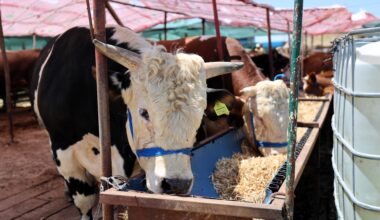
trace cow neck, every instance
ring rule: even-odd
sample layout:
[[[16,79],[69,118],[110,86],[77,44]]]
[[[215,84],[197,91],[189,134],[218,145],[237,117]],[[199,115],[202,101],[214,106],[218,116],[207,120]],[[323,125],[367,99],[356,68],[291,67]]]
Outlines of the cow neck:
[[[182,154],[186,155],[191,156],[192,152],[192,148],[185,148],[174,150],[166,150],[161,147],[157,146],[153,146],[155,147],[140,149],[136,150],[136,154],[138,158],[145,157],[155,157],[168,155],[177,154]],[[131,134],[133,142],[134,140],[134,134],[132,117],[129,108],[127,108],[127,114],[129,127]]]
[[[277,148],[286,147],[288,143],[286,142],[270,142],[257,140],[255,133],[254,118],[253,112],[250,108],[250,117],[252,128],[253,136],[253,140],[255,144],[259,147],[266,148]]]

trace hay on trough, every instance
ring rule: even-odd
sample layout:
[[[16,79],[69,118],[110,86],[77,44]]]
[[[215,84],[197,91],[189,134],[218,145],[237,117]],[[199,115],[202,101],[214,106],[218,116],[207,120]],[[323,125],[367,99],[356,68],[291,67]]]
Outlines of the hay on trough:
[[[316,117],[317,114],[322,106],[323,102],[319,101],[300,101],[298,104],[298,121],[305,122],[311,122],[315,121]]]
[[[264,157],[252,157],[240,154],[236,154],[230,159],[224,158],[218,161],[214,172],[212,176],[212,180],[215,188],[222,198],[228,200],[240,200],[255,203],[262,203],[265,197],[265,189],[273,177],[276,172],[286,159],[286,156],[281,154]]]
[[[217,163],[212,177],[212,181],[216,190],[222,199],[245,201],[255,203],[262,203],[265,197],[265,190],[268,185],[280,167],[286,161],[286,155],[273,155],[265,157],[257,157],[246,154],[241,154],[234,154],[232,158],[222,158]],[[297,130],[297,142],[299,142],[306,132],[308,128],[298,127]]]

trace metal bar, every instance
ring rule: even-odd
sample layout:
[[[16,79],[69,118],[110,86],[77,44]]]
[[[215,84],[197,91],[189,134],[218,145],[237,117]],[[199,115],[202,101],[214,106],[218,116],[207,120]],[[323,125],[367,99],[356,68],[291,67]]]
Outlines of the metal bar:
[[[107,62],[105,57],[101,53],[96,50],[95,52],[96,68],[97,95],[98,107],[99,131],[100,147],[101,151],[102,161],[102,176],[112,176],[111,161],[111,152],[110,148],[111,144],[110,131],[109,105],[108,94],[108,85],[107,66]],[[106,41],[105,22],[106,24],[105,11],[105,0],[94,0],[93,12],[94,18],[94,38],[104,42]],[[102,212],[103,219],[108,220],[113,218],[113,210],[112,206],[103,204]]]
[[[13,143],[14,139],[13,124],[12,111],[11,90],[11,85],[10,70],[5,48],[4,36],[3,32],[2,19],[1,8],[0,11],[0,47],[3,61],[3,65],[5,78],[5,88],[6,94],[4,106],[6,103],[6,107],[8,119],[9,138],[9,143]]]
[[[297,125],[298,103],[298,85],[300,54],[300,49],[302,37],[302,27],[303,5],[303,0],[294,0],[294,14],[293,19],[294,23],[293,30],[292,46],[291,67],[290,85],[289,106],[289,116],[288,139],[287,160],[286,183],[286,197],[285,204],[287,212],[287,219],[292,220],[294,215],[294,198],[295,164],[296,133]]]
[[[90,30],[91,39],[93,40],[94,38],[94,34],[93,25],[91,12],[89,0],[86,0],[86,5],[88,17]]]
[[[351,154],[357,157],[359,157],[372,160],[380,160],[380,155],[378,154],[370,154],[361,152],[354,149],[352,145],[345,140],[344,139],[337,129],[337,128],[333,119],[331,125],[332,126],[333,134],[337,141],[341,143],[345,148],[349,150]]]
[[[311,35],[311,47],[310,45],[311,51],[314,47],[314,35]]]
[[[118,25],[125,27],[125,26],[115,11],[112,6],[109,2],[108,0],[106,2],[106,7],[108,11],[111,15]]]
[[[288,52],[290,56],[291,52],[291,47],[292,49],[291,41],[291,37],[290,32],[291,34],[290,27],[290,23],[287,19],[287,24],[288,38]]]
[[[218,54],[220,61],[222,61],[224,60],[224,56],[222,48],[222,44],[220,30],[220,24],[219,22],[217,9],[216,0],[212,0],[213,11],[214,17],[215,28],[217,40],[217,46]]]
[[[352,31],[347,34],[347,35],[351,35],[366,34],[371,34],[380,32],[380,28],[379,27],[375,27],[373,28],[369,28],[357,29]]]
[[[380,97],[380,93],[373,93],[359,92],[355,92],[350,89],[345,88],[337,83],[336,80],[332,80],[334,86],[336,90],[338,90],[345,94],[349,96],[355,97],[372,98],[378,98]]]
[[[205,29],[205,19],[202,19],[202,35],[205,35],[206,34]]]
[[[339,173],[339,171],[334,162],[332,165],[336,179],[342,187],[344,192],[355,205],[367,210],[378,212],[380,212],[380,206],[376,206],[364,203],[360,201],[356,198],[354,194],[346,184],[342,177]],[[332,153],[334,158],[335,156],[336,158],[334,151]]]
[[[323,48],[324,40],[324,35],[322,33],[321,38],[321,45]]]
[[[36,49],[36,42],[37,44],[36,40],[37,42],[36,35],[37,34],[33,34],[32,39],[32,49]]]
[[[304,34],[304,52],[303,53],[304,57],[306,57],[308,53],[308,41],[307,43],[308,39],[308,35],[306,31]]]
[[[222,61],[224,60],[224,55],[223,51],[221,35],[220,30],[220,23],[219,23],[217,7],[216,0],[212,0],[213,11],[215,27],[216,34],[217,40],[217,49],[219,60]],[[226,77],[224,74],[222,77],[222,82],[223,88],[226,88]]]
[[[120,4],[129,6],[139,8],[147,9],[157,11],[163,12],[167,12],[175,14],[186,15],[185,13],[180,13],[175,11],[167,10],[158,9],[146,6],[141,6],[137,5],[124,2],[115,0],[109,0],[109,1]]]
[[[164,12],[164,40],[167,40],[167,12]]]
[[[268,46],[268,51],[269,57],[268,55],[269,63],[269,76],[272,81],[274,77],[273,60],[272,46],[271,33],[270,14],[270,12],[269,8],[266,8],[266,12],[267,28]]]

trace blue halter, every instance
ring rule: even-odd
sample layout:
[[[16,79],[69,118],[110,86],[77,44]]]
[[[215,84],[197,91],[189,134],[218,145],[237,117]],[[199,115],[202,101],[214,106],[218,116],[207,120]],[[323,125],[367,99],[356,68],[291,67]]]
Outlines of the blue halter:
[[[256,139],[255,132],[254,122],[253,113],[254,112],[250,111],[250,117],[252,125],[253,136],[255,143],[258,147],[269,148],[269,147],[273,148],[277,148],[286,147],[288,143],[286,142],[271,142],[259,141]]]
[[[182,154],[191,156],[191,152],[192,148],[186,148],[174,150],[166,150],[162,148],[157,146],[157,147],[148,148],[136,150],[136,153],[137,157],[153,157],[169,155],[174,154]],[[132,117],[130,112],[128,108],[127,111],[128,122],[132,138],[134,141],[134,135]]]
[[[285,74],[284,73],[280,73],[276,75],[273,80],[283,79],[285,76]]]

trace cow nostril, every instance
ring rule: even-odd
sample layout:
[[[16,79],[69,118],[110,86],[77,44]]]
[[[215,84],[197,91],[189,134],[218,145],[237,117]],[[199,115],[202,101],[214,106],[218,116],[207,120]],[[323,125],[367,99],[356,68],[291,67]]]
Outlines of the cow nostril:
[[[169,183],[168,183],[166,178],[165,177],[162,181],[161,186],[163,190],[164,193],[167,193],[171,191],[171,187],[170,187]]]
[[[164,193],[171,194],[187,194],[192,184],[192,179],[170,179],[164,178],[161,184],[161,186],[163,190]]]

